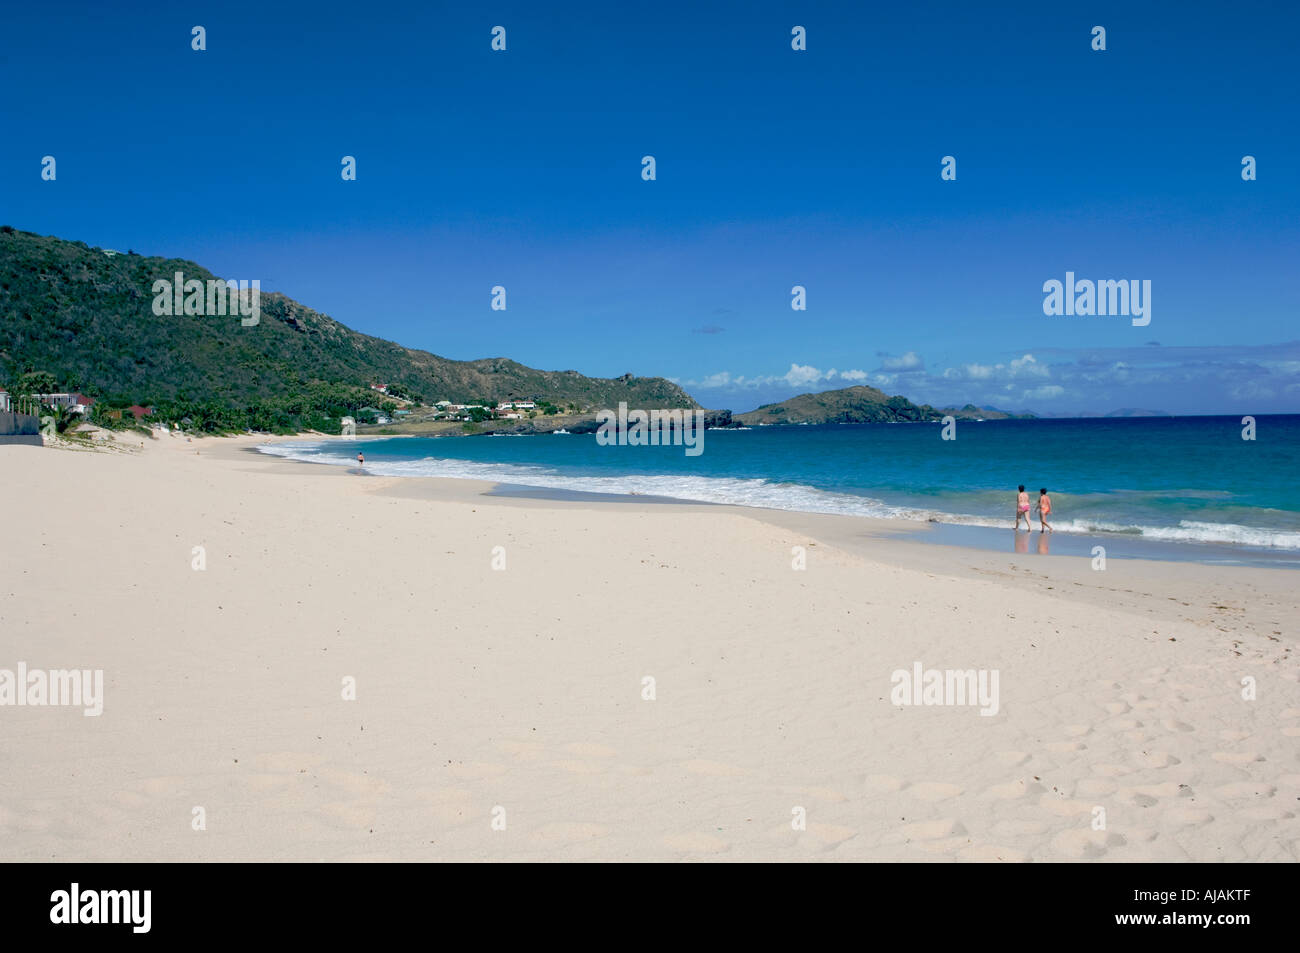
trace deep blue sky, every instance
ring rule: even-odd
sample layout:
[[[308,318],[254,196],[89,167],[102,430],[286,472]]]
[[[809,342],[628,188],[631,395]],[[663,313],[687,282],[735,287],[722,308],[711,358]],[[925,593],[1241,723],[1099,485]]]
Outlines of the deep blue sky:
[[[607,376],[628,372],[676,378],[705,405],[743,410],[794,394],[865,382],[933,404],[974,402],[1051,413],[1138,406],[1184,413],[1300,410],[1300,162],[1296,4],[1076,3],[873,5],[859,3],[79,4],[8,4],[0,42],[0,222],[99,246],[195,259],[224,277],[256,279],[361,330],[458,359],[505,355],[533,366]],[[1072,270],[1080,277],[1151,279],[1152,324],[1137,329],[1122,317],[1044,317],[1042,283]],[[490,311],[489,289],[508,288],[508,312]],[[790,310],[792,285],[808,287],[808,311]],[[340,180],[341,156],[357,156],[358,181]],[[490,51],[490,29],[507,27],[508,52]],[[40,181],[40,158],[57,157],[58,181]],[[790,50],[793,25],[808,28],[808,52]],[[1242,182],[1241,157],[1257,156],[1259,180]],[[658,181],[642,182],[640,157],[657,157]],[[957,157],[957,181],[940,181],[941,156]],[[207,52],[190,50],[190,28],[207,27]],[[1107,27],[1107,51],[1091,51],[1091,27]]]

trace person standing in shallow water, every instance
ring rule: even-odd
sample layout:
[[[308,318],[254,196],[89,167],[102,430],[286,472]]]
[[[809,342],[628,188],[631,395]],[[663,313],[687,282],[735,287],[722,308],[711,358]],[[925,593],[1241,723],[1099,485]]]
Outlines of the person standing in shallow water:
[[[1040,488],[1040,497],[1037,506],[1039,513],[1041,527],[1040,534],[1045,530],[1049,532],[1054,531],[1045,518],[1051,513],[1052,504],[1047,492],[1046,488]]]
[[[364,468],[364,456],[362,452],[357,453],[357,460],[360,468]]]
[[[1015,530],[1018,532],[1021,518],[1025,521],[1026,530],[1032,533],[1032,528],[1030,522],[1030,507],[1029,498],[1024,485],[1020,485],[1018,489]]]

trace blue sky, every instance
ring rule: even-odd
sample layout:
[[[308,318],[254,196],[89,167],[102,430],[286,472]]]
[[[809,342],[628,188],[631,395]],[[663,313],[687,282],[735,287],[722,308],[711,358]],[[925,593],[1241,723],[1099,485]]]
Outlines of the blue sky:
[[[194,259],[227,278],[255,278],[359,330],[460,359],[505,355],[533,366],[609,377],[626,372],[675,378],[706,406],[742,410],[800,393],[864,382],[935,405],[972,402],[1052,414],[1143,407],[1182,413],[1300,411],[1298,86],[1294,44],[1300,17],[1294,4],[1072,3],[883,5],[806,3],[347,5],[204,3],[11,5],[0,41],[0,222],[99,246]],[[1134,328],[1126,318],[1044,316],[1042,283],[1069,271],[1082,278],[1151,280],[1151,325]],[[491,286],[507,287],[507,312],[489,310]],[[791,286],[807,287],[808,311],[791,311]],[[340,179],[341,156],[357,157],[357,181]],[[1258,158],[1258,181],[1241,180],[1242,156]],[[790,50],[792,26],[807,27],[807,51]],[[57,181],[40,180],[43,155],[57,157]],[[655,155],[658,180],[641,180],[641,156]],[[494,25],[507,28],[507,52],[489,49]],[[190,50],[193,25],[207,28],[207,51]],[[940,180],[942,156],[957,158],[957,180]],[[1093,25],[1106,27],[1107,51],[1091,50]]]

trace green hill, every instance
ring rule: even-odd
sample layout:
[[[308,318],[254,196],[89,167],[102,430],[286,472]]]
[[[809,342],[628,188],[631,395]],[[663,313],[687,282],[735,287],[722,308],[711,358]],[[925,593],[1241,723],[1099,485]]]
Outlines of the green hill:
[[[914,421],[933,421],[951,415],[958,419],[1000,419],[1015,416],[1004,412],[967,405],[963,408],[936,409],[928,405],[917,405],[902,396],[889,396],[877,389],[866,386],[854,386],[815,394],[803,394],[779,403],[764,405],[750,412],[733,416],[733,421],[744,425],[850,423]]]
[[[0,228],[0,384],[14,384],[26,372],[49,372],[61,390],[78,391],[111,405],[201,403],[214,408],[270,408],[279,426],[301,413],[303,395],[333,395],[316,408],[321,412],[357,402],[346,394],[374,402],[357,391],[374,383],[396,385],[396,392],[429,401],[478,402],[482,400],[532,399],[585,410],[627,401],[631,406],[692,408],[698,406],[679,386],[661,378],[590,378],[573,371],[541,371],[503,357],[458,362],[354,331],[329,317],[278,293],[261,294],[259,325],[243,328],[239,317],[154,316],[153,280],[172,279],[176,272],[205,281],[217,277],[194,262],[107,251],[76,242],[5,228]]]

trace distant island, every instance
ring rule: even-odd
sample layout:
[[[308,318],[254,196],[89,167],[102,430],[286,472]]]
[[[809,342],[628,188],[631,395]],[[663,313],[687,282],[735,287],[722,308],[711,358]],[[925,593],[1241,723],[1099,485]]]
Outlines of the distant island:
[[[734,415],[733,422],[744,425],[854,423],[937,421],[946,416],[967,420],[985,419],[1030,418],[1031,414],[1017,415],[969,404],[961,408],[934,408],[928,404],[918,405],[902,396],[889,396],[877,389],[867,386],[853,386],[814,394],[803,394],[778,403],[764,405],[750,412]]]

